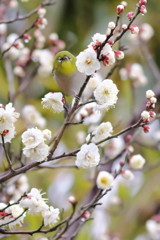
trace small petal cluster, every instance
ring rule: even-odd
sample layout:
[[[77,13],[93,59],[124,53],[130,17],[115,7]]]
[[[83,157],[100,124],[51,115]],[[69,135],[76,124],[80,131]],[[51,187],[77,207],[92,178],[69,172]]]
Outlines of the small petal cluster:
[[[136,154],[138,155],[134,155],[129,159],[129,163],[132,169],[142,169],[146,161],[140,154]]]
[[[112,80],[108,79],[105,79],[104,81],[100,83],[98,87],[96,88],[94,92],[94,96],[98,104],[100,109],[108,110],[115,105],[118,99],[117,95],[119,91],[117,88],[116,84],[114,84]]]
[[[25,148],[23,148],[23,154],[32,161],[35,161],[40,162],[47,159],[47,157],[49,154],[49,147],[46,143],[45,145],[45,141],[50,139],[51,135],[51,132],[47,129],[43,131],[42,131],[37,128],[30,128],[22,134],[22,142],[25,146]],[[47,138],[46,135],[46,130],[47,132]]]
[[[133,63],[135,64],[130,65],[125,68],[122,68],[120,71],[120,75],[122,80],[127,80],[129,78],[132,80],[134,87],[142,86],[146,84],[148,80],[147,79],[147,78],[144,73],[142,66],[138,63]]]
[[[14,228],[17,225],[21,225],[23,222],[26,215],[26,213],[25,213],[23,208],[18,204],[11,205],[12,206],[7,206],[6,204],[2,203],[0,203],[0,225],[6,224],[5,225],[9,226],[10,229]],[[14,203],[12,202],[10,202],[10,204]],[[2,209],[6,208],[5,209],[5,210]]]
[[[101,120],[102,116],[102,111],[101,113],[98,109],[98,105],[94,102],[92,103],[91,103],[84,105],[76,115],[75,118],[77,122],[83,121],[83,124],[88,125],[97,123]]]
[[[104,66],[109,66],[115,63],[115,55],[113,50],[109,43],[106,43],[102,49],[101,52],[100,56],[100,60],[101,60]],[[92,42],[87,46],[90,48],[92,47],[96,53],[97,53],[97,52],[103,43],[106,39],[106,35],[97,33],[92,37],[93,42]],[[109,30],[111,30],[111,29],[114,25],[114,23],[110,23],[110,27]]]
[[[29,210],[29,214],[34,214],[41,213],[42,216],[44,221],[44,225],[47,226],[51,226],[58,222],[60,212],[58,208],[53,208],[52,206],[48,206],[45,199],[42,197],[43,193],[41,193],[38,189],[34,188],[32,188],[30,192],[23,197],[20,201],[20,205],[24,208]]]
[[[92,134],[94,137],[92,139],[93,142],[97,143],[105,139],[110,136],[111,136],[113,129],[112,124],[109,122],[104,122],[100,124],[92,133]]]
[[[111,187],[112,183],[113,183],[114,177],[109,172],[105,171],[100,171],[97,177],[96,182],[98,188],[101,189],[105,190]]]
[[[50,206],[47,210],[43,211],[42,214],[44,222],[44,226],[48,226],[52,227],[51,226],[58,222],[59,218],[60,210],[57,208],[53,208],[53,206]]]
[[[6,143],[11,141],[15,134],[15,128],[14,123],[16,122],[19,117],[19,113],[15,112],[15,109],[12,105],[12,103],[9,103],[5,106],[4,107],[1,103],[0,106],[0,135],[4,137],[4,142]],[[0,136],[0,143],[2,143],[2,139]]]
[[[26,122],[29,127],[31,126],[35,127],[44,128],[46,124],[46,122],[45,117],[44,119],[41,115],[33,105],[26,105],[22,110],[22,116]]]
[[[76,58],[76,64],[78,71],[87,75],[91,75],[95,73],[95,71],[99,70],[100,68],[100,62],[98,61],[96,52],[91,48],[89,48],[85,50],[79,54]]]
[[[100,161],[100,156],[98,147],[93,143],[91,143],[87,145],[87,144],[82,145],[79,152],[77,153],[76,162],[75,161],[76,166],[84,168],[90,168],[94,167],[98,165]]]
[[[43,97],[45,98],[42,98],[42,104],[44,108],[49,109],[56,113],[59,113],[63,111],[64,109],[64,99],[62,93],[58,92],[52,93],[51,92],[47,94]]]

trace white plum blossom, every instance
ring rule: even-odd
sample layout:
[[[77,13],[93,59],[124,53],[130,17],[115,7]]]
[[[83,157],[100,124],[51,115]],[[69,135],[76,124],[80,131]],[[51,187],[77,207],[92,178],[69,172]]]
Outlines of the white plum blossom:
[[[15,131],[15,127],[13,126],[5,130],[0,134],[2,134],[4,138],[4,142],[6,143],[11,142],[11,141],[14,137],[16,133]],[[2,139],[0,136],[0,143],[2,143]]]
[[[107,43],[103,48],[101,52],[101,55],[102,61],[105,66],[109,66],[115,63],[115,54],[111,46]]]
[[[100,83],[98,87],[96,88],[94,92],[94,96],[97,102],[103,110],[104,107],[107,110],[115,105],[118,99],[117,95],[119,91],[117,88],[116,84],[114,84],[112,80],[108,79],[105,79],[104,81]]]
[[[53,206],[50,206],[47,210],[43,211],[42,214],[44,222],[44,225],[47,226],[52,226],[56,223],[58,222],[59,218],[60,210],[57,208],[53,208]]]
[[[31,128],[27,130],[22,134],[22,141],[25,146],[26,149],[29,149],[37,147],[38,145],[44,142],[44,139],[43,132],[37,128]]]
[[[42,128],[44,128],[46,124],[46,121],[36,109],[33,105],[26,105],[22,110],[22,116],[26,122],[28,126],[32,126]]]
[[[25,195],[20,201],[20,206],[24,208],[29,209],[29,211],[31,214],[35,214],[40,212],[48,210],[49,207],[48,206],[45,201],[47,200],[42,197],[43,193],[41,193],[38,189],[34,188],[32,188],[30,192]]]
[[[140,154],[136,154],[138,155],[134,155],[130,158],[129,162],[130,166],[134,169],[142,169],[146,161]]]
[[[106,39],[106,35],[104,34],[97,33],[95,34],[94,34],[92,38],[93,42],[91,42],[88,46],[90,49],[92,47],[95,51],[96,49],[96,48],[102,44]]]
[[[51,92],[47,94],[43,97],[45,98],[42,98],[42,103],[43,107],[51,110],[56,113],[59,113],[63,111],[64,109],[63,104],[64,106],[64,99],[62,93],[58,92],[52,93]]]
[[[97,187],[104,190],[110,188],[113,182],[114,178],[109,172],[105,171],[100,171],[97,177],[96,181]]]
[[[146,224],[146,228],[148,232],[152,239],[157,240],[159,240],[160,238],[160,222],[153,219],[148,219],[150,220],[147,220]]]
[[[112,124],[109,122],[104,122],[100,124],[92,133],[94,137],[93,136],[92,141],[96,143],[102,140],[103,140],[108,137],[112,135],[111,134],[113,130]]]
[[[44,131],[43,129],[43,136],[45,140],[50,140],[52,135],[51,131],[49,129],[45,129]]]
[[[82,145],[79,152],[77,153],[76,162],[75,161],[76,166],[84,168],[89,168],[94,167],[98,165],[100,161],[100,156],[98,147],[93,143],[91,143],[87,145],[87,144]]]
[[[76,58],[76,65],[79,72],[84,73],[87,75],[91,75],[95,73],[95,71],[99,70],[100,68],[100,62],[98,61],[96,52],[91,48],[89,48],[87,49],[82,52],[80,52],[80,53]]]
[[[47,160],[47,156],[49,155],[49,151],[50,149],[48,145],[44,143],[42,143],[37,146],[33,148],[24,148],[23,150],[23,154],[32,161],[40,162],[46,160]]]

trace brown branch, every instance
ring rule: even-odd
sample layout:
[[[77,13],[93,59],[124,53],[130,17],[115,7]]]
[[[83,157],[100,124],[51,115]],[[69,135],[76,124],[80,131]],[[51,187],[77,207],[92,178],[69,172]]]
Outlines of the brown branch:
[[[45,1],[43,2],[37,7],[25,15],[21,16],[18,15],[20,14],[16,14],[16,17],[12,19],[6,20],[4,20],[0,21],[0,24],[9,24],[17,21],[21,21],[26,19],[32,16],[37,13],[38,9],[42,7],[45,7],[50,6],[55,4],[56,3],[51,1],[53,0],[49,1]]]

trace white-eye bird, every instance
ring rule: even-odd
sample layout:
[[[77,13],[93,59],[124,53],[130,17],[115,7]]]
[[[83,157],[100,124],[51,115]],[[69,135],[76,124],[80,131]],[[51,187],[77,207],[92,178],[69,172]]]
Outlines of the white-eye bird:
[[[67,51],[62,51],[58,53],[57,53],[55,57],[53,66],[54,78],[56,81],[58,85],[64,94],[69,96],[73,96],[77,95],[79,91],[85,80],[85,74],[81,73],[78,71],[75,62],[76,64],[76,57],[69,52]]]

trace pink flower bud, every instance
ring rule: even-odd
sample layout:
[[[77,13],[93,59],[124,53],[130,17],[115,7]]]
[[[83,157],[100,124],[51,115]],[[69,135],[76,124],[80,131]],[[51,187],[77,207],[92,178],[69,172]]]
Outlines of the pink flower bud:
[[[122,51],[114,51],[115,55],[117,60],[122,60],[124,57],[124,52]]]
[[[129,28],[132,34],[138,34],[139,33],[139,29],[137,25],[131,25],[130,28]]]
[[[120,161],[119,164],[122,168],[125,164],[125,162],[124,161]]]
[[[118,15],[122,13],[124,10],[124,6],[122,5],[118,5],[117,8],[117,13]]]
[[[147,1],[148,0],[140,0],[139,3],[139,5],[146,5]]]
[[[140,7],[140,11],[142,14],[146,14],[147,13],[147,9],[145,5],[143,5]]]
[[[90,211],[86,210],[83,214],[81,220],[84,221],[89,219],[91,214]]]
[[[69,196],[68,200],[70,204],[75,205],[77,204],[77,201],[75,197],[73,196]]]
[[[132,140],[132,136],[131,135],[127,135],[125,138],[126,143],[127,142],[130,142]]]
[[[128,12],[127,15],[126,15],[129,20],[131,20],[133,18],[134,14],[134,12]]]
[[[147,133],[150,131],[150,127],[146,125],[143,126],[143,130],[146,134]]]
[[[155,112],[151,111],[149,113],[151,118],[155,118],[156,114]]]

